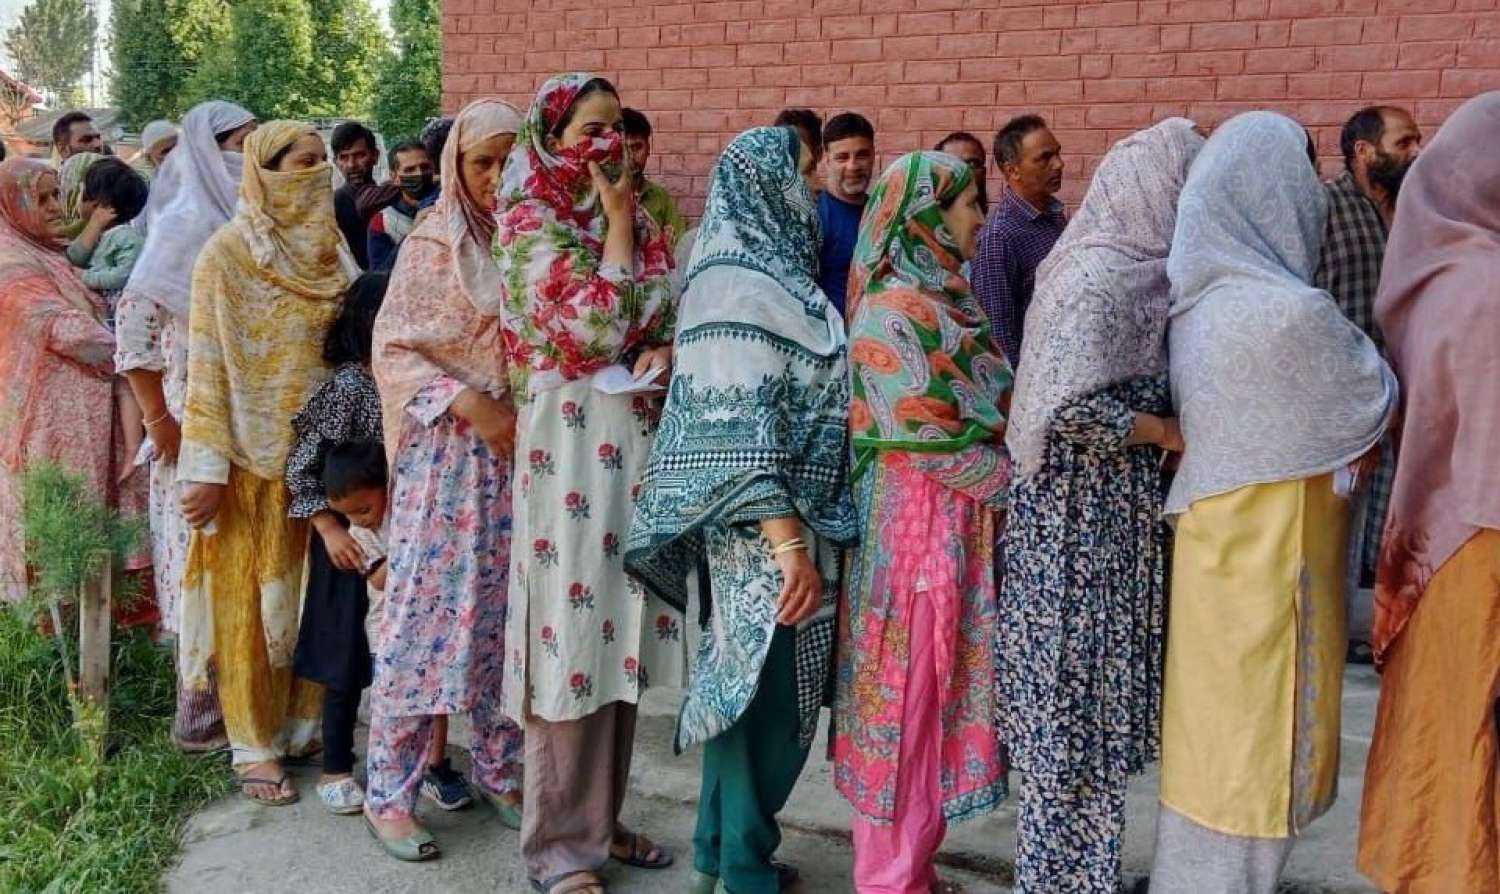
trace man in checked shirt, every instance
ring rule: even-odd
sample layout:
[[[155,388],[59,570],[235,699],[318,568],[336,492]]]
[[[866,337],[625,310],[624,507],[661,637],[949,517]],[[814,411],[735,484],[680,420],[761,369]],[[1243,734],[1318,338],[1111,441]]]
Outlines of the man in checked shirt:
[[[1315,285],[1328,291],[1345,315],[1384,352],[1384,339],[1374,319],[1374,302],[1378,287],[1387,234],[1402,180],[1420,152],[1421,133],[1411,114],[1400,108],[1374,105],[1356,112],[1344,125],[1340,142],[1346,170],[1325,186],[1329,200],[1329,215]],[[1367,598],[1361,598],[1361,590],[1373,586],[1384,523],[1389,504],[1395,461],[1390,436],[1381,443],[1382,458],[1365,491],[1351,502],[1348,596],[1350,613],[1350,660],[1369,661],[1368,643],[1372,609]]]
[[[1059,143],[1040,115],[1021,115],[1006,123],[994,138],[993,157],[1005,180],[1005,194],[993,207],[979,235],[976,253],[971,265],[972,287],[989,317],[992,334],[1013,368],[1019,361],[1025,315],[1033,295],[1036,270],[1067,225],[1063,205],[1054,195],[1061,189],[1064,166]]]

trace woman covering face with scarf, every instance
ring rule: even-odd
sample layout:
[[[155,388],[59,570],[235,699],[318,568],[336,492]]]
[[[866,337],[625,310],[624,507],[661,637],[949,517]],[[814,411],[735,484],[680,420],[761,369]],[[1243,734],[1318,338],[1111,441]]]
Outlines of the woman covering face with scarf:
[[[511,389],[519,410],[514,435],[517,458],[513,554],[507,630],[506,714],[526,726],[524,853],[531,878],[539,883],[588,890],[599,883],[591,873],[612,854],[636,865],[663,867],[671,858],[649,841],[619,831],[617,821],[632,752],[636,704],[647,684],[677,685],[685,660],[681,614],[625,577],[620,548],[629,531],[634,494],[655,433],[656,397],[641,393],[604,393],[594,377],[612,367],[626,379],[634,371],[665,383],[674,315],[671,245],[635,204],[632,179],[624,168],[620,102],[611,84],[582,73],[549,79],[535,98],[503,174],[495,252],[506,296],[502,308]]]
[[[182,597],[182,671],[188,685],[205,685],[210,662],[216,670],[227,730],[246,796],[276,805],[296,800],[295,790],[280,766],[281,758],[317,750],[319,691],[292,678],[291,665],[297,634],[307,522],[287,518],[289,494],[282,480],[293,435],[291,420],[329,373],[321,352],[325,332],[339,309],[338,300],[356,270],[333,220],[331,169],[320,136],[306,124],[282,121],[264,124],[247,139],[239,206],[234,218],[209,240],[198,259],[192,281],[187,390],[179,468],[185,517],[196,527],[189,550]]]

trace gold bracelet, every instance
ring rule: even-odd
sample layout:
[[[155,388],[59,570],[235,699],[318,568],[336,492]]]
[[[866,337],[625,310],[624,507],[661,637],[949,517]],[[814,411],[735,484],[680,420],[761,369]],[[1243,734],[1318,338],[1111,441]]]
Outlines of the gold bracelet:
[[[164,410],[162,414],[156,418],[142,423],[143,428],[149,428],[167,419],[170,415],[170,411]]]
[[[801,550],[804,551],[808,549],[807,544],[801,537],[788,539],[774,546],[772,552],[775,557],[789,552]]]

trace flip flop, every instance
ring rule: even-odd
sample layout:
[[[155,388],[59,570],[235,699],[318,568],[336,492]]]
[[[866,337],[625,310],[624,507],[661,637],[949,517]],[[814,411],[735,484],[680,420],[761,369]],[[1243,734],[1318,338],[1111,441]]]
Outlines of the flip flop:
[[[300,801],[300,794],[294,789],[290,795],[286,795],[271,799],[258,797],[246,790],[246,785],[262,785],[274,787],[280,792],[290,777],[284,770],[279,779],[270,779],[251,776],[241,776],[236,774],[235,779],[243,797],[255,803],[267,806],[286,806]]]
[[[642,837],[639,833],[627,833],[628,849],[627,856],[620,856],[614,852],[615,844],[611,843],[610,856],[619,862],[632,867],[654,870],[664,869],[673,865],[675,858],[663,848],[653,842],[643,853],[639,848]],[[650,855],[653,851],[658,854],[655,860],[650,859]]]
[[[425,829],[418,826],[415,832],[402,838],[390,839],[383,837],[368,816],[362,813],[362,817],[369,833],[391,857],[404,862],[423,862],[433,860],[441,856],[441,851],[432,835]]]
[[[584,892],[598,892],[598,894],[605,894],[607,887],[604,881],[594,873],[589,870],[562,874],[546,882],[531,880],[531,887],[539,894],[584,894]]]

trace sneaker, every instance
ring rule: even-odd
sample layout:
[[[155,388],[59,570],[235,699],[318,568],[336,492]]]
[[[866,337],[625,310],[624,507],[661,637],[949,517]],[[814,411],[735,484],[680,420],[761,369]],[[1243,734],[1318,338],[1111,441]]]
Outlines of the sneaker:
[[[445,759],[441,764],[429,767],[424,775],[421,788],[421,793],[441,808],[448,811],[456,811],[473,804],[473,796],[468,783],[464,776],[453,769],[449,760]]]
[[[317,787],[318,796],[327,810],[334,815],[351,815],[362,812],[364,801],[364,795],[360,786],[351,776],[334,782],[325,783]]]

